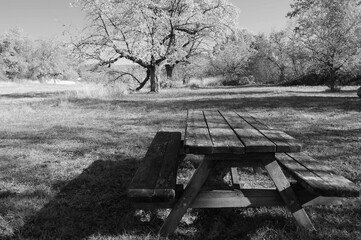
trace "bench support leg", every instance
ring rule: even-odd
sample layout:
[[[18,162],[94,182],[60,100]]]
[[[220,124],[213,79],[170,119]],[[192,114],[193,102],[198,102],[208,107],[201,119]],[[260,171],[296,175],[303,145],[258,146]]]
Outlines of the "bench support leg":
[[[201,188],[205,182],[209,175],[213,167],[213,161],[206,156],[205,155],[204,159],[197,169],[193,176],[186,187],[183,193],[173,207],[170,213],[166,219],[164,223],[159,232],[161,237],[166,237],[174,232],[178,224],[189,207],[200,191]]]
[[[271,161],[265,161],[264,164],[266,169],[274,183],[281,196],[281,197],[299,225],[309,230],[314,231],[315,229],[307,214],[298,200],[289,182],[283,173],[281,169],[276,160]]]

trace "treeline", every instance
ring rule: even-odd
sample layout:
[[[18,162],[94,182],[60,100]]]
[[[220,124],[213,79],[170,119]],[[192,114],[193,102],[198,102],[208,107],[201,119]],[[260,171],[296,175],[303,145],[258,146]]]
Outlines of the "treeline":
[[[332,90],[337,90],[340,85],[361,85],[361,2],[354,0],[304,0],[292,2],[292,12],[288,13],[289,23],[284,29],[266,34],[253,34],[245,30],[234,30],[210,49],[206,51],[199,51],[186,59],[163,67],[160,76],[160,87],[166,87],[179,86],[179,83],[186,84],[193,79],[213,79],[211,84],[217,85],[268,84],[299,85],[327,85]],[[131,72],[134,77],[141,71],[135,68]]]
[[[0,79],[11,79],[24,78],[40,80],[48,78],[73,79],[80,77],[83,81],[108,82],[121,81],[135,91],[150,85],[150,91],[158,92],[158,87],[171,87],[189,84],[190,80],[211,78],[214,85],[273,84],[296,85],[327,85],[332,90],[337,90],[339,85],[361,84],[361,0],[294,0],[291,5],[292,10],[288,15],[290,22],[286,28],[269,34],[253,34],[245,30],[236,29],[236,8],[227,1],[199,1],[195,2],[175,1],[158,1],[146,0],[150,4],[136,3],[139,8],[134,8],[135,1],[114,2],[104,1],[87,2],[89,1],[78,1],[87,15],[89,21],[86,30],[77,37],[79,41],[71,45],[42,40],[33,41],[28,39],[18,30],[12,30],[0,37]],[[118,66],[125,58],[134,64],[124,67]],[[147,23],[151,23],[153,27],[149,28]]]
[[[48,40],[32,40],[26,37],[22,30],[15,28],[17,29],[12,29],[0,36],[0,80],[30,79],[43,81],[49,79],[74,79],[78,78],[77,65],[78,65],[69,44]]]
[[[202,77],[222,75],[224,85],[232,85],[254,83],[273,83],[289,85],[303,84],[308,85],[328,85],[332,91],[340,85],[361,83],[361,2],[354,0],[339,1],[335,0],[301,0],[291,4],[293,11],[287,14],[291,21],[285,29],[267,34],[254,35],[246,31],[237,31],[225,41],[214,48],[211,57],[204,59],[206,63],[203,67],[194,64],[188,66],[190,72],[195,71]]]

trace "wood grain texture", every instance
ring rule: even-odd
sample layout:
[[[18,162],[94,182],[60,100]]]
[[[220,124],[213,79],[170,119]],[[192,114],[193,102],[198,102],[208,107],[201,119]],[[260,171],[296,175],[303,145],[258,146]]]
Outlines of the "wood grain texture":
[[[130,184],[128,190],[128,197],[132,198],[133,201],[168,201],[175,198],[175,189],[177,173],[177,168],[179,156],[179,152],[181,145],[181,133],[177,132],[158,132],[154,138],[144,158]]]
[[[306,188],[310,191],[322,196],[349,197],[355,197],[359,196],[359,191],[357,186],[349,180],[341,176],[336,174],[333,169],[303,153],[294,153],[290,154],[276,154],[276,158],[282,167],[296,179]]]
[[[231,112],[221,111],[221,114],[231,127],[245,146],[245,152],[276,152],[276,145],[272,142],[256,129],[242,118],[235,112]]]
[[[256,129],[261,130],[270,130],[271,128],[265,124],[249,114],[245,112],[237,112],[238,116],[239,116]]]
[[[260,132],[276,145],[276,152],[300,152],[302,149],[302,144],[298,142],[298,141],[289,135],[282,131],[276,130],[260,130]]]
[[[218,111],[204,111],[205,118],[213,145],[213,153],[228,153],[241,154],[245,152],[245,148],[243,144],[239,139],[235,133],[224,119],[219,113]]]
[[[203,112],[199,111],[189,110],[187,114],[187,120],[184,143],[186,152],[192,153],[209,154],[213,152],[213,144],[209,134],[208,128],[204,118]]]
[[[276,146],[276,152],[300,152],[302,149],[302,144],[300,143],[295,139],[289,135],[282,131],[273,129],[247,113],[241,112],[237,112],[237,114],[253,127],[255,129],[258,131]]]
[[[246,113],[227,111],[221,111],[211,110],[207,111],[193,110],[189,110],[188,113],[185,140],[186,153],[205,154],[224,153],[239,154],[255,152],[301,152],[302,146],[299,142],[289,135],[282,131],[272,129],[252,116]]]

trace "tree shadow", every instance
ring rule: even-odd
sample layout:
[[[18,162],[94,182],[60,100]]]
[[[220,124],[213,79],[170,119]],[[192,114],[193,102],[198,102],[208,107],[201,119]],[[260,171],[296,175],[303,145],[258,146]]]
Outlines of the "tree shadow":
[[[33,92],[19,93],[1,94],[0,93],[0,98],[18,99],[25,98],[47,98],[51,97],[58,96],[66,92],[67,91],[59,91],[57,92]]]
[[[288,108],[296,110],[323,112],[327,110],[354,111],[361,111],[361,100],[357,96],[353,97],[346,97],[342,96],[334,97],[325,95],[315,96],[299,96],[295,95],[283,96],[268,96],[264,95],[255,97],[250,94],[249,96],[231,95],[227,97],[218,95],[211,95],[201,98],[182,98],[137,99],[127,98],[119,100],[82,99],[72,100],[73,103],[81,107],[95,109],[111,105],[137,109],[140,107],[144,107],[146,112],[156,111],[163,112],[174,112],[185,111],[188,109],[216,109],[220,110],[224,109],[231,110],[247,111],[251,110],[253,111],[262,110],[266,108],[270,110],[278,110],[282,108]]]
[[[61,188],[60,192],[48,203],[30,219],[26,223],[17,233],[18,238],[43,239],[82,239],[94,234],[107,235],[115,235],[123,233],[143,233],[158,229],[160,224],[145,224],[134,215],[135,211],[128,199],[126,195],[126,189],[136,169],[135,159],[128,159],[121,156],[116,156],[117,161],[107,160],[98,160],[94,162],[77,177],[69,182],[60,182],[54,183],[53,188]]]

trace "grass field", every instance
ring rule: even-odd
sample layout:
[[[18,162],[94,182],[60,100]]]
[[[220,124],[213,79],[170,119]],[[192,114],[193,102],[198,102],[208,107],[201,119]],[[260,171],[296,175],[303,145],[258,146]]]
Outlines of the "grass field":
[[[247,111],[273,127],[283,129],[304,143],[304,151],[323,162],[354,182],[361,188],[361,99],[357,98],[355,87],[349,87],[338,93],[327,93],[323,87],[259,87],[165,90],[158,94],[139,93],[110,98],[78,96],[73,90],[80,91],[84,85],[21,84],[0,83],[0,239],[87,239],[102,240],[125,239],[158,239],[156,234],[168,211],[141,212],[133,209],[126,196],[126,189],[140,161],[156,132],[160,130],[184,131],[186,109],[215,109]],[[313,234],[300,230],[289,212],[283,207],[216,210],[190,210],[183,219],[172,239],[318,239],[361,239],[361,198],[347,200],[343,206],[311,207],[306,209],[318,232]],[[194,167],[194,159],[188,159],[179,171],[180,181],[186,181]]]

